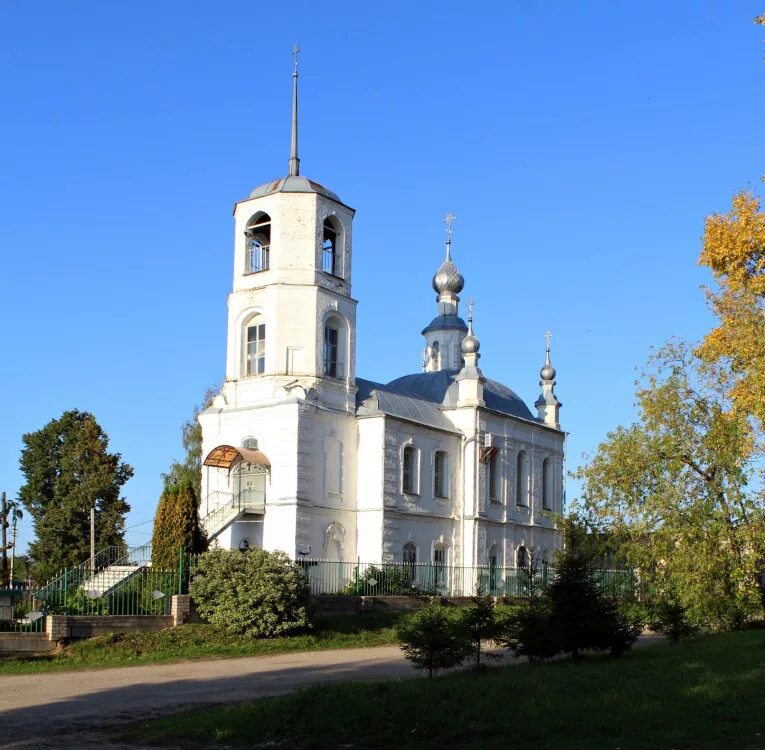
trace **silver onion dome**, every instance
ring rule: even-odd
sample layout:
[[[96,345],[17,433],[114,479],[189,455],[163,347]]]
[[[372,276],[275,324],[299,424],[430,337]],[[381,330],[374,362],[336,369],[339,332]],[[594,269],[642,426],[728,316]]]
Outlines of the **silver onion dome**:
[[[540,371],[540,376],[543,381],[553,381],[556,376],[556,371],[554,367],[547,361]]]
[[[549,330],[545,333],[546,345],[546,352],[545,363],[540,371],[540,377],[542,381],[550,382],[554,380],[556,375],[556,369],[551,365],[550,354],[550,340],[552,335]]]
[[[461,344],[461,355],[478,354],[480,347],[480,340],[471,333],[470,333],[464,337]]]
[[[446,259],[442,264],[434,276],[432,282],[433,288],[439,295],[446,292],[459,293],[464,287],[464,279],[450,259]]]

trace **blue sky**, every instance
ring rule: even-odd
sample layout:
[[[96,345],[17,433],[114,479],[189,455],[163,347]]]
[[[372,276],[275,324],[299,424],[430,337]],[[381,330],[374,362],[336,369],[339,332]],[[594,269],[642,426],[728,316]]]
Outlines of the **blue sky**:
[[[287,173],[292,43],[301,45],[301,170],[355,206],[353,295],[358,299],[358,375],[382,382],[420,368],[421,330],[435,313],[430,278],[442,260],[444,213],[455,212],[454,256],[475,306],[484,373],[509,385],[530,404],[536,399],[546,329],[551,328],[563,427],[569,432],[570,469],[614,427],[633,419],[633,381],[650,348],[675,334],[695,341],[712,325],[699,287],[710,279],[696,264],[705,214],[727,209],[733,191],[757,183],[763,170],[762,124],[765,120],[763,28],[751,24],[763,2],[512,1],[499,3],[185,3],[6,2],[0,2],[0,69],[2,172],[0,183],[0,378],[6,396],[0,426],[0,487],[13,496],[23,480],[17,468],[22,436],[71,408],[92,411],[136,473],[128,485],[130,543],[148,541],[162,473],[181,452],[179,427],[208,386],[223,377],[225,347],[225,301],[232,278],[232,205],[256,185]],[[22,528],[21,549],[32,537],[28,523]]]

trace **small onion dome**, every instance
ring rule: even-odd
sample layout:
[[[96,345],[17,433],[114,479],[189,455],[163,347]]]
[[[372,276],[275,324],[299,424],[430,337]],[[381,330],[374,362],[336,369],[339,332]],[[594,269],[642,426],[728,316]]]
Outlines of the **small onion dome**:
[[[554,367],[553,368],[548,360],[540,371],[540,376],[543,381],[553,381],[556,376],[556,371]]]
[[[459,293],[464,288],[464,279],[450,259],[446,259],[434,276],[432,281],[433,289],[439,294],[448,292],[455,293]]]
[[[480,347],[480,341],[470,331],[463,339],[461,343],[461,352],[463,356],[467,355],[478,354]]]

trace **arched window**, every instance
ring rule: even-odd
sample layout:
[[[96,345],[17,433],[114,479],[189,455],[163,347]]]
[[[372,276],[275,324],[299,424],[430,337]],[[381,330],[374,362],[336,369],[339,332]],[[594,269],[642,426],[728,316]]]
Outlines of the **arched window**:
[[[345,365],[343,356],[345,351],[345,328],[341,320],[336,317],[331,317],[325,323],[324,330],[323,353],[323,371],[326,376],[337,378],[345,378]]]
[[[261,212],[255,215],[249,222],[245,231],[246,243],[246,260],[245,273],[255,273],[268,270],[270,257],[271,225],[271,220],[269,215]]]
[[[435,368],[436,370],[440,369],[440,345],[438,341],[434,341],[432,345],[432,356]]]
[[[529,567],[530,563],[530,559],[529,554],[527,548],[523,545],[518,547],[516,554],[516,564],[518,568],[525,568]]]
[[[498,560],[497,545],[492,544],[488,552],[488,556],[489,574],[488,578],[489,592],[483,592],[492,594],[496,593],[498,574],[497,576]]]
[[[412,542],[407,542],[403,547],[403,565],[413,569],[417,562],[417,556],[416,545]],[[413,572],[409,575],[413,578]]]
[[[501,502],[502,498],[502,485],[501,462],[501,455],[497,449],[490,458],[488,464],[488,480],[489,500],[495,502]]]
[[[520,451],[517,456],[516,477],[516,504],[520,506],[528,506],[529,502],[529,483],[528,460],[527,455],[525,451]]]
[[[542,465],[542,508],[548,510],[552,510],[553,506],[553,466],[551,458],[544,458]]]
[[[255,316],[246,324],[245,331],[245,349],[246,371],[247,376],[251,376],[262,374],[265,370],[265,356],[266,324],[261,316]]]
[[[446,545],[440,542],[436,542],[433,548],[433,582],[437,591],[441,591],[446,587],[447,579],[447,569],[446,571],[447,560]]]
[[[403,449],[402,466],[402,492],[409,494],[419,494],[419,451],[414,445],[408,445]]]
[[[444,451],[436,451],[434,458],[434,496],[438,498],[448,498],[449,494],[448,469],[448,454]]]
[[[322,264],[322,270],[326,273],[335,276],[342,276],[341,271],[340,256],[338,246],[339,232],[336,224],[333,219],[328,217],[323,223]]]

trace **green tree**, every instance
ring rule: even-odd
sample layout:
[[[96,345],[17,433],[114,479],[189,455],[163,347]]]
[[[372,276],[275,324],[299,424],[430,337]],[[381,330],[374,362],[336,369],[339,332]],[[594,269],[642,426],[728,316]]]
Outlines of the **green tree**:
[[[682,342],[670,342],[652,357],[637,392],[638,421],[627,428],[621,427],[610,434],[589,463],[577,472],[583,483],[583,506],[593,522],[611,530],[628,562],[638,570],[644,589],[653,590],[658,599],[682,606],[692,624],[718,630],[740,627],[747,619],[761,612],[760,576],[765,552],[765,523],[761,494],[750,489],[762,452],[762,441],[753,421],[730,399],[736,374],[720,363],[701,360]]]
[[[227,632],[258,637],[272,637],[309,626],[308,607],[310,592],[307,580],[297,563],[291,561],[285,553],[252,548],[246,551],[215,549],[201,555],[190,585],[190,592],[200,615],[211,624]]]
[[[493,597],[484,593],[479,589],[477,595],[472,597],[473,607],[466,608],[462,611],[461,624],[465,631],[471,645],[476,661],[476,666],[481,668],[482,646],[484,642],[497,640],[500,635],[500,628]]]
[[[172,484],[166,481],[164,489],[160,498],[154,520],[152,543],[152,566],[158,570],[174,570],[178,564],[179,549],[182,548],[187,555],[202,552],[206,547],[205,536],[200,523],[198,511],[199,501],[190,477],[181,477],[178,481]]]
[[[89,531],[90,509],[95,508],[95,529],[98,548],[123,544],[124,516],[129,510],[129,505],[121,495],[121,489],[134,473],[132,467],[121,460],[121,454],[108,452],[109,438],[90,413],[72,410],[51,421],[40,430],[24,435],[20,463],[26,481],[19,491],[19,497],[32,518],[36,537],[29,547],[33,575],[37,581],[44,581],[65,567],[79,564],[89,558]]]
[[[198,419],[199,414],[211,405],[219,389],[216,385],[205,390],[201,404],[194,407],[192,417],[182,424],[182,443],[186,455],[182,461],[173,461],[167,474],[162,476],[169,485],[179,484],[185,481],[190,481],[197,498],[201,498],[202,438],[202,431]]]
[[[545,589],[539,599],[530,601],[515,611],[506,624],[504,643],[518,653],[531,659],[552,657],[559,653],[568,653],[575,659],[581,658],[582,652],[609,650],[614,657],[622,654],[636,639],[640,629],[629,623],[619,612],[615,602],[605,595],[597,579],[593,549],[582,527],[571,520],[563,521],[564,549],[556,558],[556,577]]]
[[[465,660],[471,653],[470,637],[465,631],[459,619],[445,607],[432,605],[417,611],[403,620],[396,629],[405,657],[419,669],[427,671],[428,677],[432,677],[434,672],[456,666]]]

